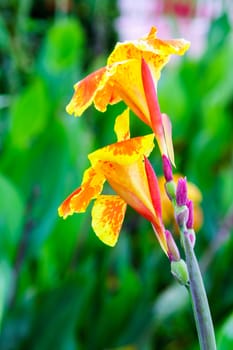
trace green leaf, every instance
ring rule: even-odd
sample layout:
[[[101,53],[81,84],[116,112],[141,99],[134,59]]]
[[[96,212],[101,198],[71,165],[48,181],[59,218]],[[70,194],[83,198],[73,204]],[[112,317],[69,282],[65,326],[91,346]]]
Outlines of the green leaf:
[[[85,264],[80,268],[78,273],[67,281],[62,282],[54,288],[44,293],[40,293],[37,302],[37,310],[30,335],[25,347],[26,348],[36,350],[48,350],[53,349],[61,350],[74,349],[74,342],[76,342],[75,350],[78,348],[78,344],[75,338],[75,330],[78,322],[82,325],[85,318],[85,310],[91,302],[91,298],[93,298],[93,285],[95,282],[95,278],[90,278],[93,267],[92,261],[86,260]]]
[[[47,36],[44,49],[43,56],[44,64],[47,68],[47,70],[54,72],[58,72],[63,70],[69,67],[77,62],[81,58],[83,49],[84,41],[84,35],[83,30],[77,19],[68,18],[64,18],[56,21],[54,25],[50,29]]]
[[[0,327],[1,325],[1,324],[5,309],[8,302],[11,297],[11,293],[8,291],[12,291],[14,287],[13,282],[13,275],[12,270],[6,260],[1,260],[0,265]]]
[[[231,350],[233,347],[233,312],[227,319],[224,323],[219,333],[218,338],[217,346],[218,350]]]
[[[9,51],[10,45],[10,39],[9,35],[7,31],[7,29],[2,17],[0,17],[0,49],[4,50],[5,51]]]
[[[13,145],[20,148],[26,148],[31,146],[33,139],[45,128],[48,116],[49,107],[48,103],[47,94],[45,87],[42,81],[38,78],[37,78],[29,85],[17,96],[12,105],[11,110],[11,137]]]
[[[31,233],[30,238],[30,249],[32,253],[38,250],[45,239],[50,233],[59,218],[58,216],[57,209],[63,197],[64,178],[67,167],[68,155],[67,148],[66,135],[60,123],[56,123],[54,122],[50,129],[49,133],[44,138],[42,144],[38,145],[37,151],[31,153],[31,160],[30,164],[31,172],[30,182],[32,187],[36,185],[39,193],[38,197],[34,204],[31,214],[34,222],[34,228]]]
[[[94,344],[93,341],[99,344],[100,348],[104,348],[115,345],[114,342],[116,342],[117,334],[121,334],[126,327],[128,327],[128,322],[131,316],[136,304],[139,302],[139,298],[141,290],[141,286],[140,281],[137,275],[129,268],[124,271],[120,277],[119,282],[121,287],[116,291],[111,293],[111,292],[106,293],[105,298],[100,316],[98,320],[98,323],[95,328],[96,334],[96,340],[94,336],[92,340],[92,345]],[[106,335],[106,329],[108,329],[108,333]]]
[[[173,124],[173,136],[176,138],[180,137],[184,138],[188,129],[190,121],[190,115],[188,112],[188,97],[183,83],[181,79],[179,70],[171,69],[166,69],[159,83],[158,89],[158,93],[161,111],[167,114],[171,120]],[[171,93],[171,91],[175,91],[175,93]]]
[[[1,233],[0,238],[0,252],[1,256],[6,255],[11,255],[17,245],[22,227],[23,221],[24,208],[24,204],[21,195],[11,182],[2,175],[0,174],[0,229]]]

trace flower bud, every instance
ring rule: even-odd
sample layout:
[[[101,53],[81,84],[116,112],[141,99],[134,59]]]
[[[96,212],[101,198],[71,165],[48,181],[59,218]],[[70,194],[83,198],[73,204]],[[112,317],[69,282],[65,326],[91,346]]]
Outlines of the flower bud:
[[[192,201],[188,199],[186,205],[188,209],[189,213],[187,222],[186,225],[187,223],[187,228],[190,229],[192,229],[193,225],[193,203]]]
[[[177,185],[176,194],[176,201],[178,206],[182,206],[186,205],[187,199],[187,185],[186,178],[180,178],[178,181]]]
[[[182,206],[176,206],[175,209],[175,215],[176,221],[179,227],[184,227],[182,226],[186,225],[188,219],[189,211],[188,213],[188,208],[184,205]]]
[[[189,281],[189,277],[187,267],[185,261],[182,259],[178,260],[180,261],[172,261],[171,264],[171,272],[172,274],[179,283],[183,285],[187,285]]]
[[[172,261],[178,261],[180,260],[180,256],[178,248],[175,242],[171,233],[167,230],[165,230],[166,242],[167,242],[168,252],[168,256],[171,262]]]
[[[169,182],[173,180],[172,168],[171,163],[167,156],[163,155],[162,154],[163,170],[164,176],[166,180],[166,182]]]
[[[168,196],[170,200],[172,200],[176,198],[176,185],[174,181],[173,180],[165,183],[165,188],[167,195]]]

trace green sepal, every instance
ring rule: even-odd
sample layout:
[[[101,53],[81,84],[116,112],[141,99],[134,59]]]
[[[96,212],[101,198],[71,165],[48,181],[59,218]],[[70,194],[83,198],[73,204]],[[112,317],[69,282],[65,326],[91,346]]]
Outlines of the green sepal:
[[[180,261],[172,261],[171,264],[171,273],[180,284],[183,285],[187,286],[189,283],[189,277],[187,268],[186,263],[183,259],[178,260]]]

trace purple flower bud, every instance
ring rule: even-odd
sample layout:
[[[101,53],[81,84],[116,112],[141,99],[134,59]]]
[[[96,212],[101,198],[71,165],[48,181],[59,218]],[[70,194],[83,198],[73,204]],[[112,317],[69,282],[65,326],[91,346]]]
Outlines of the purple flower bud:
[[[173,179],[172,168],[171,163],[167,156],[163,155],[162,156],[163,168],[164,176],[167,182],[173,181],[171,180]]]
[[[178,181],[177,185],[176,194],[176,201],[178,206],[182,206],[186,205],[187,201],[187,185],[186,178],[180,178]]]
[[[178,248],[175,242],[171,233],[167,230],[165,230],[166,242],[167,242],[168,252],[168,256],[170,261],[178,261],[180,260],[180,256]]]
[[[191,229],[193,226],[193,203],[192,201],[188,199],[186,203],[186,205],[188,208],[189,213],[187,222],[186,224],[188,229]]]
[[[175,209],[175,215],[176,221],[179,227],[182,227],[186,225],[188,218],[188,208],[185,206],[176,206]]]

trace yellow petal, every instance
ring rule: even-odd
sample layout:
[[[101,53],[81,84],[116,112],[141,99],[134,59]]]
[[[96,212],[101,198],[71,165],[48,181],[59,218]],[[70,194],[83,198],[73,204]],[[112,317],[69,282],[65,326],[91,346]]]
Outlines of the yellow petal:
[[[148,184],[148,181],[143,160],[143,156],[138,161],[131,164],[121,164],[114,162],[106,161],[102,162],[100,161],[98,165],[98,170],[102,172],[108,182],[114,191],[129,205],[141,215],[150,221],[154,220],[156,217],[155,209],[154,209]]]
[[[124,218],[127,204],[119,196],[107,195],[100,195],[96,200],[93,207],[92,212],[92,226],[94,231],[100,240],[106,244],[110,246],[114,246],[117,242],[122,225]]]
[[[112,105],[122,100],[121,96],[120,96],[118,91],[115,87],[111,79],[113,77],[111,76],[115,74],[115,68],[113,67],[106,67],[106,70],[96,90],[95,95],[93,101],[96,109],[100,111],[101,112],[105,112],[108,105],[108,104]]]
[[[145,37],[141,39],[133,41],[129,41],[124,43],[118,43],[107,61],[107,66],[102,68],[91,74],[79,82],[74,86],[75,92],[70,102],[67,107],[67,112],[76,116],[80,116],[93,102],[98,111],[104,112],[108,104],[114,104],[123,99],[133,112],[147,124],[151,127],[148,109],[145,98],[142,83],[140,66],[142,58],[147,62],[151,70],[155,87],[160,76],[160,72],[162,68],[167,62],[171,54],[182,54],[189,48],[189,43],[183,39],[171,40],[161,40],[156,38],[156,28],[152,27],[150,33]]]
[[[92,199],[96,198],[102,190],[105,179],[102,175],[98,173],[91,167],[86,170],[84,174],[83,179],[81,186],[70,195],[67,198],[60,206],[58,210],[60,216],[61,216],[65,219],[68,215],[72,215],[74,212],[78,213],[85,212],[87,207]]]
[[[130,109],[144,122],[151,127],[151,123],[143,86],[141,74],[141,61],[136,59],[130,59],[114,63],[113,65],[109,66],[107,74],[109,78],[108,84],[113,86],[116,95],[123,100]],[[98,90],[99,99],[102,99],[102,91]]]
[[[123,113],[118,116],[115,121],[114,131],[115,131],[117,137],[117,141],[121,141],[126,140],[130,138],[129,121],[129,108],[125,109]]]
[[[133,138],[112,144],[98,150],[88,155],[88,157],[93,167],[97,166],[99,161],[103,162],[106,161],[111,161],[115,162],[119,164],[132,164],[144,155],[148,157],[154,147],[154,135],[150,134],[145,136]]]
[[[158,80],[160,76],[160,72],[163,67],[167,62],[171,54],[183,55],[190,45],[190,43],[184,39],[164,40],[159,39],[156,37],[157,29],[154,27],[152,27],[150,33],[146,36],[138,40],[131,41],[127,41],[123,43],[118,43],[115,47],[107,62],[108,66],[113,63],[134,58],[141,60],[143,57],[147,63],[150,64],[151,68],[153,67],[153,73],[157,80]]]

